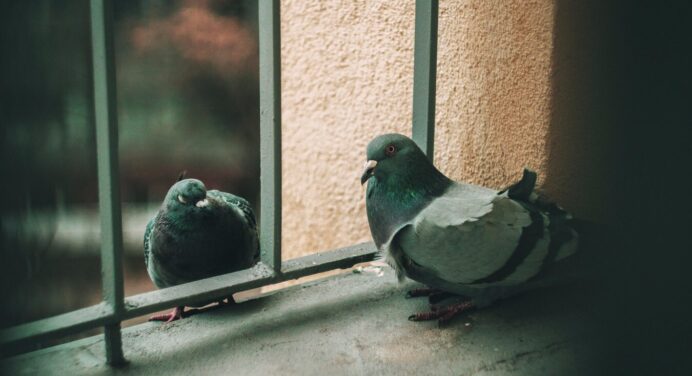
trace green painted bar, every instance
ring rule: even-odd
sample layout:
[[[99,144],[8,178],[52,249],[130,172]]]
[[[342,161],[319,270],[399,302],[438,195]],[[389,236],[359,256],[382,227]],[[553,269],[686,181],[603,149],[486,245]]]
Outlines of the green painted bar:
[[[434,153],[434,142],[436,86],[437,43],[438,23],[438,13],[439,5],[438,0],[416,0],[415,19],[414,64],[413,109],[413,128],[412,133],[414,141],[420,146],[432,162]]]
[[[318,253],[284,262],[281,275],[274,273],[272,269],[261,263],[254,268],[177,286],[136,295],[125,299],[125,312],[116,317],[110,305],[105,302],[95,306],[13,327],[0,331],[0,341],[3,349],[35,343],[76,333],[99,326],[114,327],[122,320],[144,315],[178,306],[227,297],[237,292],[331,270],[348,268],[358,263],[374,260],[377,250],[373,243],[365,243],[331,251]]]
[[[2,354],[12,354],[24,351],[31,350],[28,346],[48,339],[61,337],[76,333],[103,325],[113,319],[113,309],[106,303],[104,302],[97,305],[77,310],[63,314],[0,330],[0,339]]]
[[[261,233],[262,261],[254,268],[138,295],[124,299],[123,295],[121,210],[118,183],[118,143],[114,54],[112,40],[112,4],[110,0],[91,0],[92,44],[94,79],[94,95],[97,137],[99,188],[102,235],[102,263],[104,302],[98,305],[0,331],[0,343],[3,349],[10,346],[33,344],[101,326],[105,329],[106,354],[109,364],[116,365],[125,363],[122,353],[120,321],[181,305],[228,297],[236,292],[331,270],[350,267],[357,263],[369,261],[375,258],[377,251],[373,243],[365,243],[282,262],[280,245],[281,233],[281,116],[279,0],[259,1],[260,39],[260,118],[261,196]],[[428,124],[427,142],[433,141],[430,127],[434,126],[434,68],[432,68],[433,123]],[[437,1],[435,1],[435,29],[436,34]],[[418,3],[416,37],[418,42]],[[414,138],[417,129],[414,122]]]
[[[286,261],[282,266],[282,273],[276,273],[262,262],[253,268],[210,278],[164,289],[149,292],[126,298],[125,303],[127,309],[125,317],[131,318],[178,306],[224,298],[230,296],[234,293],[270,284],[277,283],[325,271],[351,267],[353,264],[373,260],[377,251],[373,243],[366,243],[353,246],[303,257]]]
[[[282,264],[282,279],[287,280],[294,279],[309,275],[331,270],[348,268],[358,263],[372,261],[378,252],[373,242],[367,242],[327,252],[322,252],[299,258],[288,260]]]
[[[97,153],[97,160],[99,187],[99,206],[101,222],[101,264],[104,301],[111,306],[117,319],[124,311],[123,304],[124,294],[123,290],[122,251],[122,229],[119,186],[118,151],[118,136],[113,38],[113,9],[111,0],[91,0],[90,6],[91,20],[92,52]],[[117,365],[124,363],[119,326],[112,326],[120,323],[112,323],[104,329],[107,334],[105,339],[108,364]]]
[[[262,286],[273,282],[275,275],[272,270],[261,262],[253,268],[213,277],[167,288],[131,296],[125,299],[126,318],[130,318],[148,314],[170,308],[226,298],[236,292]]]
[[[258,2],[259,34],[260,123],[260,163],[261,173],[260,240],[261,256],[262,262],[278,272],[281,265],[281,128],[281,89],[280,44],[280,13],[279,0],[266,0]]]
[[[121,326],[120,324],[119,317],[116,317],[117,322],[104,325],[104,340],[106,348],[105,355],[106,353],[106,363],[115,367],[127,365],[127,362],[123,355],[122,344]]]

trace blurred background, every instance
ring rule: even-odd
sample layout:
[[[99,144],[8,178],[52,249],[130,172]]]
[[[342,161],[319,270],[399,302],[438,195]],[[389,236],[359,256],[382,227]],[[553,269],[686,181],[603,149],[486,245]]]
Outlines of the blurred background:
[[[1,327],[6,327],[96,304],[101,301],[100,236],[92,91],[89,9],[88,0],[62,1],[43,0],[5,4],[2,16],[0,73],[2,81],[0,151],[1,196],[0,230],[2,294]],[[256,1],[215,0],[203,1],[158,1],[130,0],[115,2],[115,41],[124,249],[125,295],[130,295],[154,289],[143,264],[142,243],[144,229],[181,171],[201,180],[210,188],[233,192],[257,204],[259,188],[258,69]]]

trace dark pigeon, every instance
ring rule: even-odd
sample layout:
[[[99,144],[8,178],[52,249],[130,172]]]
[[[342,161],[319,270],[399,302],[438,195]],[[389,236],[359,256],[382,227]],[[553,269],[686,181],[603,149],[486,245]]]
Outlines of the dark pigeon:
[[[367,214],[372,236],[378,248],[386,253],[387,260],[395,269],[400,280],[407,277],[425,284],[431,288],[411,291],[408,296],[434,295],[444,298],[454,294],[464,298],[461,302],[410,316],[413,321],[436,319],[443,322],[468,309],[484,307],[497,300],[540,285],[543,273],[555,263],[573,254],[576,250],[578,235],[571,226],[569,214],[556,205],[540,197],[534,192],[536,173],[525,169],[523,179],[502,191],[454,181],[437,170],[414,142],[405,136],[397,134],[386,134],[373,139],[367,147],[367,160],[360,183],[368,182],[366,197]]]
[[[252,267],[259,261],[259,244],[255,216],[248,202],[244,199],[229,193],[213,190],[207,191],[203,183],[195,179],[187,179],[176,182],[169,190],[159,211],[148,223],[144,237],[144,258],[150,278],[158,288],[164,288]],[[154,316],[150,320],[165,321],[172,321],[183,317],[184,307],[178,307],[169,314]]]

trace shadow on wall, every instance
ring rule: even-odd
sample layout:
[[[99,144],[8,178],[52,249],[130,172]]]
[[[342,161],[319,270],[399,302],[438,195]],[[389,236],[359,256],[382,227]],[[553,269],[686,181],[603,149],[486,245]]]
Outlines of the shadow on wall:
[[[579,215],[609,223],[608,235],[620,245],[595,256],[611,272],[593,304],[599,308],[595,323],[602,334],[604,370],[611,374],[690,374],[689,349],[692,286],[689,276],[692,263],[692,242],[688,236],[691,210],[687,192],[690,179],[692,108],[692,23],[692,6],[687,2],[641,3],[628,1],[607,2],[558,0],[556,4],[553,67],[553,111],[550,127],[549,164],[545,184],[546,190]]]
[[[557,1],[554,12],[553,51],[551,73],[552,83],[551,116],[546,145],[548,158],[544,188],[548,194],[579,217],[610,223],[613,219],[613,214],[606,203],[612,202],[614,185],[608,181],[614,169],[612,123],[608,100],[612,93],[607,77],[612,74],[613,65],[608,54],[606,38],[609,26],[605,3],[597,1]]]

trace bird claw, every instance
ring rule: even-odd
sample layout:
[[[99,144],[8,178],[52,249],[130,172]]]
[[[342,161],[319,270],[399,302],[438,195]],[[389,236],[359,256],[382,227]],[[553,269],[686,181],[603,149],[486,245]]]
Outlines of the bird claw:
[[[437,312],[433,311],[428,311],[430,312],[422,312],[410,315],[408,318],[409,321],[426,321],[431,320],[437,318]]]
[[[475,305],[470,301],[461,302],[442,307],[436,306],[430,306],[431,311],[417,313],[409,316],[408,321],[427,321],[437,319],[439,324],[441,325],[447,322],[457,315],[475,307]]]
[[[181,319],[184,317],[184,307],[177,307],[172,311],[165,314],[154,315],[150,317],[148,321],[163,321],[167,323]]]

